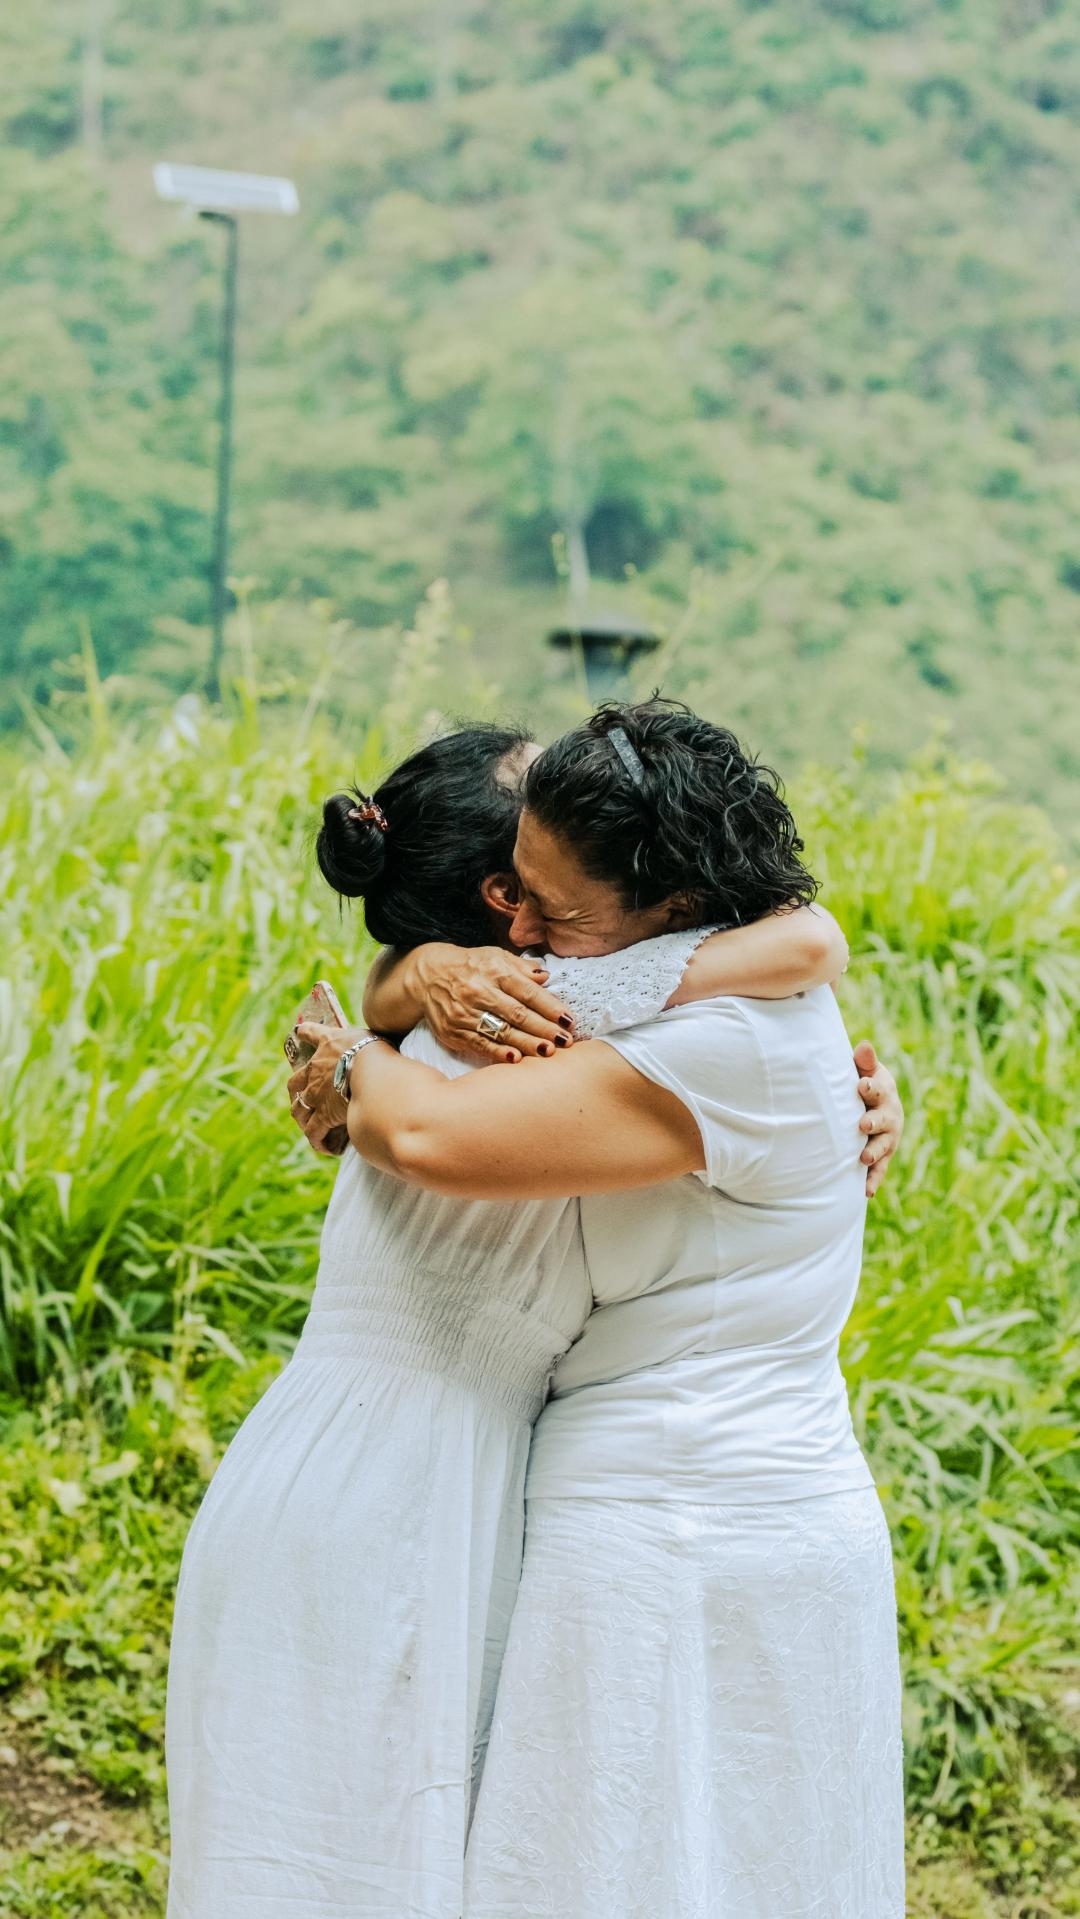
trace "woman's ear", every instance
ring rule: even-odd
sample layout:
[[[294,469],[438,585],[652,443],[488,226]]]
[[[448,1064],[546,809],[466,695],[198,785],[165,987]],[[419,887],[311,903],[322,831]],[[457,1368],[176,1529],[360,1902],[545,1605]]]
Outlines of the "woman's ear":
[[[682,892],[673,895],[664,903],[668,914],[669,929],[673,931],[689,929],[701,924],[701,903],[693,894]]]
[[[512,872],[498,873],[483,878],[480,887],[481,898],[490,911],[511,921],[518,912],[521,896],[520,887],[516,874]]]

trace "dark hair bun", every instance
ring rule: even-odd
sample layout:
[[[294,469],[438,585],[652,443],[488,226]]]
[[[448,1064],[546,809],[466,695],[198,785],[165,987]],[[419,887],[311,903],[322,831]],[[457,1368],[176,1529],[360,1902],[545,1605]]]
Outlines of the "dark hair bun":
[[[318,865],[331,887],[344,897],[362,897],[366,931],[377,943],[403,951],[436,939],[470,947],[491,942],[494,930],[482,890],[485,876],[511,871],[521,800],[517,784],[506,773],[519,760],[528,736],[519,729],[480,725],[434,738],[381,779],[374,795],[340,791],[326,801],[317,846]]]
[[[367,797],[357,792],[347,793],[340,792],[330,796],[324,803],[322,824],[316,845],[318,863],[324,877],[334,890],[345,897],[361,897],[382,877],[386,854],[386,834],[374,818],[366,821],[352,816]]]

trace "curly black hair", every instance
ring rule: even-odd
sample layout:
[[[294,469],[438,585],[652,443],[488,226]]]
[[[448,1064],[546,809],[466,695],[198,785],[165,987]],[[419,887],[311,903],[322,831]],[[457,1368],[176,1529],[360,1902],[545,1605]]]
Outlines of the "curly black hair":
[[[532,764],[525,781],[525,806],[535,820],[570,847],[590,877],[614,884],[625,907],[637,911],[683,895],[698,924],[743,925],[780,908],[813,901],[819,886],[799,857],[804,849],[777,773],[746,754],[731,731],[703,720],[683,704],[657,695],[641,704],[604,703],[587,722],[550,745]]]
[[[521,806],[520,789],[499,777],[500,762],[520,752],[532,737],[520,728],[475,725],[435,739],[405,760],[381,782],[370,799],[357,788],[327,798],[316,847],[319,868],[332,888],[345,897],[363,897],[366,926],[375,939],[403,951],[427,941],[445,941],[464,946],[488,944],[492,938],[491,923],[480,892],[481,882],[492,873],[512,871],[514,845]]]

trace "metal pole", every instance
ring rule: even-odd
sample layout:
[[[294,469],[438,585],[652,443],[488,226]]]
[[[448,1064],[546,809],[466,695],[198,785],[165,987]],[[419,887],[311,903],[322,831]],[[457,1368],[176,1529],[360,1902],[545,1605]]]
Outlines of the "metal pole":
[[[200,217],[223,224],[227,228],[225,263],[223,321],[221,341],[221,395],[217,498],[213,562],[213,637],[206,689],[208,698],[215,703],[220,702],[227,599],[228,527],[232,449],[233,379],[234,372],[238,249],[238,223],[232,216],[214,211],[204,211]]]

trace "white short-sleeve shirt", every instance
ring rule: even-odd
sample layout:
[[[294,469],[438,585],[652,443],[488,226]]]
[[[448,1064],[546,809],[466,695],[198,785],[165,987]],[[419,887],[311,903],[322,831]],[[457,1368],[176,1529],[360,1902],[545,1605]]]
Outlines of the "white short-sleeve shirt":
[[[676,1007],[637,1027],[604,1038],[637,1070],[682,1098],[694,1114],[703,1140],[705,1171],[656,1187],[581,1200],[584,1239],[596,1305],[582,1337],[560,1363],[533,1441],[529,1496],[663,1498],[740,1503],[780,1501],[870,1485],[869,1472],[853,1434],[837,1344],[857,1289],[866,1206],[859,1096],[848,1038],[832,991],[826,987],[781,1002],[731,998]]]

